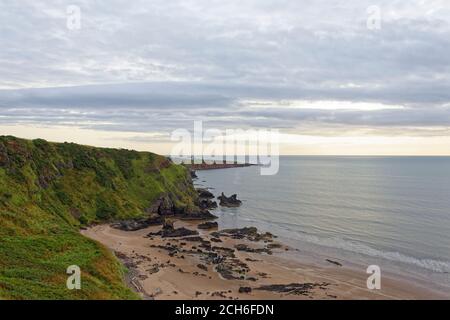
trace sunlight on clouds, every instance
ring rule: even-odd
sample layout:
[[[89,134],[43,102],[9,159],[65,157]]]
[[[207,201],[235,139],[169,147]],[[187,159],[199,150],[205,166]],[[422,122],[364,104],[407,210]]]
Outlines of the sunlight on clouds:
[[[164,0],[121,2],[78,1],[82,16],[81,29],[75,32],[67,28],[66,6],[72,1],[43,2],[24,0],[0,2],[0,16],[8,31],[0,35],[0,133],[29,138],[43,138],[55,141],[69,141],[100,146],[135,148],[167,154],[170,150],[170,132],[178,128],[191,129],[193,122],[200,120],[220,130],[238,128],[279,129],[282,134],[282,153],[296,154],[448,154],[450,130],[450,58],[448,54],[450,29],[450,5],[448,0],[412,0],[407,2],[382,0],[338,1],[332,6],[328,1],[306,2],[291,0],[278,3],[268,0],[229,1],[221,2],[172,0],[169,7]],[[373,32],[367,29],[367,7],[378,4],[383,10],[381,31]]]
[[[281,144],[280,149],[282,154],[319,155],[396,155],[400,156],[413,155],[437,155],[446,156],[450,155],[450,136],[428,137],[406,136],[358,136],[354,135],[330,137],[318,136],[296,135],[281,135]]]
[[[318,100],[315,101],[307,100],[281,100],[277,101],[273,100],[244,100],[239,103],[246,107],[259,109],[268,108],[304,109],[331,110],[357,110],[368,111],[392,109],[404,109],[404,106],[392,104],[387,104],[371,102],[334,101]]]
[[[428,137],[406,136],[373,136],[361,135],[323,136],[292,134],[279,133],[280,153],[286,155],[400,155],[450,155],[450,136],[432,136]],[[141,133],[137,136],[132,132],[117,132],[83,129],[75,127],[53,126],[0,125],[0,135],[13,135],[27,139],[43,138],[50,141],[61,142],[72,142],[103,147],[134,149],[141,151],[149,151],[161,154],[170,154],[174,143],[170,141],[170,136],[159,132]],[[247,136],[240,134],[238,139],[245,140]]]

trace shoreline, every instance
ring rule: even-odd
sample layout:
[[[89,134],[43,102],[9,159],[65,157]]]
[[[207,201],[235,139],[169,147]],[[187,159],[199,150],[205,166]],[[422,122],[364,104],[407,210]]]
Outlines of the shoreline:
[[[336,261],[342,264],[343,269],[346,269],[351,272],[360,273],[367,277],[371,275],[365,273],[369,263],[366,261],[372,261],[372,264],[380,266],[382,275],[382,287],[386,279],[397,281],[406,288],[414,288],[414,290],[427,292],[427,297],[424,299],[431,299],[428,297],[433,297],[433,299],[443,299],[448,300],[450,289],[446,284],[436,282],[436,279],[432,280],[430,278],[431,274],[424,274],[422,270],[413,266],[413,268],[406,264],[401,264],[385,260],[378,260],[366,255],[358,254],[358,258],[355,259],[350,252],[330,252],[331,248],[326,248],[329,250],[325,250],[319,245],[311,246],[311,243],[305,243],[296,240],[295,247],[299,247],[303,243],[307,248],[302,248],[302,256],[291,256],[292,260],[305,261],[309,264],[320,267],[328,265],[332,261]],[[286,244],[291,242],[283,238]]]
[[[220,299],[257,299],[261,300],[272,299],[446,299],[442,294],[390,276],[383,277],[381,290],[367,290],[366,285],[367,273],[332,263],[322,266],[311,263],[306,254],[304,261],[288,256],[294,250],[296,256],[302,256],[302,252],[279,242],[274,235],[257,233],[236,231],[238,234],[228,234],[221,229],[201,230],[197,228],[201,222],[176,220],[173,225],[177,228],[183,228],[199,233],[195,235],[164,238],[156,233],[161,230],[161,226],[153,226],[137,231],[122,231],[107,225],[97,225],[81,231],[82,234],[101,243],[113,251],[130,271],[127,277],[127,283],[145,299]]]

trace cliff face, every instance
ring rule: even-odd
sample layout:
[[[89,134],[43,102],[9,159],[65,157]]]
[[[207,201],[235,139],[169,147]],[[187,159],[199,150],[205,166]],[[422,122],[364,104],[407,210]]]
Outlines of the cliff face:
[[[153,211],[160,214],[199,215],[199,210],[195,204],[197,196],[186,168],[174,164],[164,157],[151,153],[90,147],[66,143],[52,143],[42,140],[25,140],[12,137],[0,137],[0,298],[53,298],[57,299],[98,298],[136,298],[134,294],[122,284],[123,271],[118,262],[105,248],[79,234],[79,227],[93,223],[138,217]],[[82,290],[69,291],[66,287],[66,268],[71,265],[78,265],[82,272]]]

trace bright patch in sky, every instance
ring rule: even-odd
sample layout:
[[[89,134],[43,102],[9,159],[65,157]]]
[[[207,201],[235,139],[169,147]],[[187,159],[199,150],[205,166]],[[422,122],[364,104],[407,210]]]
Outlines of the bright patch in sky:
[[[292,154],[450,154],[450,0],[408,1],[372,0],[283,0],[224,0],[135,0],[131,1],[55,0],[43,1],[23,0],[18,1],[0,1],[0,21],[0,133],[26,137],[149,150],[167,154],[170,150],[170,133],[179,128],[191,130],[195,121],[203,121],[206,127],[220,129],[276,129],[282,134],[282,152]],[[69,29],[67,7],[75,4],[80,10],[80,29]],[[370,9],[375,7],[380,13],[376,29],[369,28]]]
[[[315,101],[297,100],[263,101],[265,100],[255,101],[244,101],[239,102],[244,106],[252,108],[278,108],[301,109],[335,110],[364,110],[366,111],[394,109],[403,109],[405,106],[397,105],[391,105],[379,103],[362,102],[342,101],[333,101],[319,100]]]

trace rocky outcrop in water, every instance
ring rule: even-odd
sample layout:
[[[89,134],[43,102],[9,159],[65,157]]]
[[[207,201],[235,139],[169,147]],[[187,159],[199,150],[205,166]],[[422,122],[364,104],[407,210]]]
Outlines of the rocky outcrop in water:
[[[196,174],[195,170],[189,170],[191,178],[193,179],[197,179],[198,177]]]
[[[222,206],[229,207],[239,207],[242,203],[242,201],[237,199],[237,195],[235,194],[229,197],[226,197],[223,192],[218,198],[220,201],[220,203],[218,203]]]
[[[196,204],[201,210],[205,210],[214,209],[218,207],[217,202],[212,200],[213,198],[214,200],[214,195],[208,190],[203,188],[199,188],[198,190],[197,188],[198,198]]]

